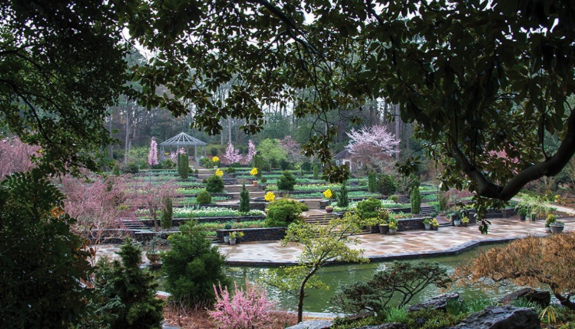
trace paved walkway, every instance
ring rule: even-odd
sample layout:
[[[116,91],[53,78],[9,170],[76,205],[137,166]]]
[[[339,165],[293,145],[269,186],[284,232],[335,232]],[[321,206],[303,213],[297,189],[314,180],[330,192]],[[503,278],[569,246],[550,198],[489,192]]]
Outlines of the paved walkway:
[[[520,221],[517,216],[499,219],[491,219],[491,224],[488,235],[480,234],[477,224],[467,227],[440,227],[438,231],[430,231],[420,230],[399,232],[395,235],[367,234],[356,236],[361,243],[353,248],[365,250],[364,255],[374,261],[416,258],[428,256],[432,257],[460,253],[481,244],[501,243],[531,235],[540,236],[546,235],[544,224],[545,220],[529,221]],[[295,264],[302,249],[299,245],[291,243],[283,248],[277,240],[269,242],[244,242],[238,245],[220,245],[220,250],[225,254],[228,263],[236,265],[257,265],[266,266]],[[575,230],[575,218],[562,218],[561,221],[566,222],[565,231]]]
[[[460,253],[482,244],[501,243],[531,235],[538,236],[546,235],[544,224],[545,220],[529,221],[520,221],[517,216],[508,218],[490,219],[492,224],[489,229],[489,234],[484,235],[479,232],[477,224],[467,227],[440,227],[438,231],[430,231],[420,230],[399,232],[395,235],[365,234],[356,236],[361,243],[353,248],[364,249],[364,255],[372,261],[383,261],[387,260],[420,258],[428,256],[433,257]],[[299,245],[291,243],[284,247],[280,245],[280,241],[269,241],[265,242],[243,242],[237,245],[228,245],[218,244],[221,252],[226,255],[227,262],[232,265],[269,266],[278,266],[295,264],[302,249]],[[107,256],[113,258],[117,258],[115,252],[120,250],[118,245],[102,245],[97,247],[97,257]],[[565,231],[575,231],[575,217],[559,219],[566,224]],[[573,209],[554,206],[561,212],[575,214]],[[143,260],[146,264],[148,261],[143,254]]]

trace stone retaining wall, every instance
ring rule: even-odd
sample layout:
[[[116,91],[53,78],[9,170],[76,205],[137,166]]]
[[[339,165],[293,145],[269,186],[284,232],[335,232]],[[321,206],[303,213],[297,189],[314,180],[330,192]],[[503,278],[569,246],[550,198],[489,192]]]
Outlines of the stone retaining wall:
[[[222,229],[216,231],[216,240],[213,242],[223,242],[224,236],[228,235],[232,232],[240,232],[240,231],[244,233],[244,237],[241,238],[241,241],[247,242],[248,241],[257,241],[280,240],[284,238],[286,233],[286,227],[273,227],[271,228],[256,228],[234,229],[228,229],[230,230]]]

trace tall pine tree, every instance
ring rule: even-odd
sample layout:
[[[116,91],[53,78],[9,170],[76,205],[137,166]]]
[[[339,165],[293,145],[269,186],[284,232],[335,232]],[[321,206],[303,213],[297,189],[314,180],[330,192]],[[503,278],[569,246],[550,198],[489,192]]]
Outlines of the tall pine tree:
[[[242,189],[240,193],[240,195],[239,212],[249,212],[250,210],[250,203],[249,192],[246,188],[245,185],[245,181],[242,185]]]

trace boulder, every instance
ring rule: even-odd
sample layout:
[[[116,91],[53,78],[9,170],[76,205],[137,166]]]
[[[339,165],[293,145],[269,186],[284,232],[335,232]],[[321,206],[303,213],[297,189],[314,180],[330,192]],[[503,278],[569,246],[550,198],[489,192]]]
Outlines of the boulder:
[[[306,321],[300,322],[300,323],[293,326],[288,327],[287,329],[327,329],[332,327],[333,323],[333,321],[325,320],[308,320],[310,321]]]
[[[459,300],[459,294],[455,292],[453,293],[447,293],[436,296],[421,303],[410,306],[408,309],[411,312],[413,312],[428,308],[434,310],[441,310],[445,311],[447,303],[452,300]]]
[[[528,301],[533,302],[539,304],[543,308],[549,306],[551,298],[551,294],[547,291],[538,291],[534,289],[530,288],[524,288],[509,294],[500,299],[498,302],[502,304],[509,304],[518,299],[523,298]]]
[[[510,305],[504,306],[492,306],[488,307],[482,311],[474,313],[467,317],[464,321],[449,329],[541,329],[540,322],[536,313],[531,308],[520,308]]]

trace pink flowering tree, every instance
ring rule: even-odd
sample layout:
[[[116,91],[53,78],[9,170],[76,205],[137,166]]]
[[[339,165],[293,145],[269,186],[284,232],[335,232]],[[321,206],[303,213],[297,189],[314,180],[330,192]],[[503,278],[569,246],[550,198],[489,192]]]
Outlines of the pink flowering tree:
[[[248,153],[244,160],[245,165],[246,164],[251,162],[253,158],[256,154],[256,149],[254,144],[252,140],[249,140],[248,145]]]
[[[291,138],[291,136],[287,136],[280,140],[280,146],[287,152],[288,158],[292,160],[292,162],[298,162],[302,160],[301,146],[298,142]]]
[[[367,169],[385,172],[390,171],[393,166],[394,162],[393,156],[399,152],[399,146],[400,140],[395,138],[392,133],[388,132],[386,126],[382,125],[376,125],[369,127],[364,127],[359,130],[353,130],[347,134],[351,139],[346,148],[351,154],[352,161],[363,164]]]
[[[252,328],[270,328],[273,322],[271,313],[276,306],[273,302],[267,299],[265,289],[250,284],[246,281],[246,289],[242,290],[235,285],[235,294],[231,297],[228,289],[214,286],[216,298],[216,304],[213,311],[208,311],[209,315],[214,319],[218,328],[223,329]]]
[[[22,142],[16,137],[11,138],[7,138],[0,140],[0,180],[6,176],[16,172],[22,172],[27,171],[33,168],[32,157],[37,154],[40,148],[36,146],[29,145]]]
[[[113,238],[122,234],[118,229],[122,227],[122,218],[134,218],[134,214],[131,207],[126,204],[128,198],[126,181],[122,177],[112,176],[107,178],[99,177],[93,178],[91,182],[87,182],[71,176],[67,175],[59,178],[62,191],[68,196],[64,202],[66,212],[72,217],[78,219],[73,229],[79,234],[90,239],[93,243],[98,244],[103,242],[108,238]]]
[[[159,164],[158,160],[158,156],[157,143],[154,137],[152,137],[150,144],[150,149],[148,157],[148,165],[151,167]]]
[[[224,164],[229,165],[233,163],[238,163],[242,160],[242,156],[239,154],[239,150],[235,148],[233,144],[230,142],[227,147],[226,152],[222,157],[221,162]]]
[[[139,181],[134,184],[132,184],[130,192],[130,203],[138,208],[143,208],[149,215],[152,219],[154,224],[154,230],[159,231],[158,218],[165,198],[173,198],[176,194],[176,190],[178,187],[172,180],[161,184],[154,184],[150,182]]]
[[[169,159],[175,164],[177,164],[178,153],[179,154],[186,154],[186,152],[184,148],[180,148],[177,152],[171,152],[170,155]]]

